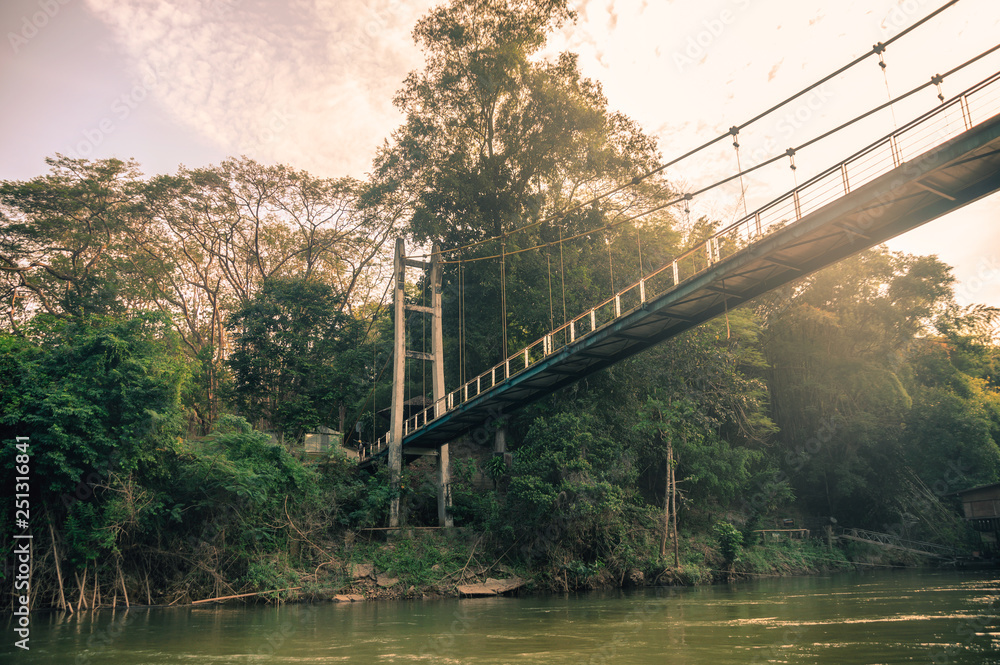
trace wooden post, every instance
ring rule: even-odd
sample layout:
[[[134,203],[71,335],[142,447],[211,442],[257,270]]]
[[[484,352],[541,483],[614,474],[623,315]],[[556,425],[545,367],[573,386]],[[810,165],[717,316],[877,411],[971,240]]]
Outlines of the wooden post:
[[[388,459],[392,495],[389,520],[390,527],[400,527],[400,503],[399,492],[401,481],[405,367],[405,314],[404,310],[405,284],[405,247],[403,238],[397,238],[395,246],[394,265],[394,335],[393,358],[393,387],[391,403],[391,420]]]
[[[431,270],[430,272],[432,317],[431,334],[432,332],[433,378],[432,383],[435,417],[443,416],[445,409],[444,357],[443,342],[442,297],[443,268],[441,261],[440,246],[435,243],[432,250]],[[450,461],[448,444],[442,444],[438,457],[437,479],[438,517],[440,527],[453,527],[453,519],[450,513],[452,503],[450,487]]]

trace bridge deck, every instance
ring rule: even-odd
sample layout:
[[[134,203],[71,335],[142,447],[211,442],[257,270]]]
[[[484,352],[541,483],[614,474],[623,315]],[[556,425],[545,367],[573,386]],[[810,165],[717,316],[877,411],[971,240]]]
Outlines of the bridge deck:
[[[446,404],[439,404],[440,417],[434,418],[433,408],[408,421],[403,440],[403,453],[435,448],[546,395],[687,330],[761,294],[926,223],[1000,189],[1000,115],[995,115],[928,150],[926,137],[921,145],[926,151],[906,161],[905,127],[885,141],[885,152],[893,167],[867,179],[856,177],[858,164],[869,169],[877,143],[839,165],[712,238],[700,254],[690,253],[538,341],[520,353],[449,395]],[[364,455],[362,464],[386,452],[385,439]],[[761,220],[770,207],[781,219],[762,229]],[[678,262],[682,259],[689,261],[679,280]],[[615,315],[602,323],[601,313],[610,310]],[[666,289],[656,287],[667,279]],[[853,180],[865,181],[853,188]],[[989,82],[997,84],[1000,74]]]

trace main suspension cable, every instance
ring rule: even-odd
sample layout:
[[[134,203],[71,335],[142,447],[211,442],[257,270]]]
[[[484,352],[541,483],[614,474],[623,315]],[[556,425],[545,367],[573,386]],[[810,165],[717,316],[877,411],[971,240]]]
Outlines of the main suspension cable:
[[[737,131],[742,130],[861,63],[872,55],[878,54],[888,46],[902,38],[958,3],[961,0],[950,0],[943,5],[915,23],[901,31],[883,43],[881,42],[853,60],[815,82],[759,113],[741,124],[734,126]],[[565,218],[571,213],[599,202],[629,187],[637,185],[656,174],[714,145],[732,134],[730,130],[664,163],[653,169],[590,199],[570,206],[564,210],[552,213],[536,221],[515,229],[506,234],[527,230],[545,223]],[[461,250],[476,247],[498,239],[494,236],[458,247],[440,250],[437,254],[444,255]]]
[[[969,66],[1000,49],[999,43],[941,75],[936,75],[926,82],[919,85],[893,100],[886,102],[863,113],[848,121],[794,147],[773,156],[737,173],[730,175],[702,188],[679,196],[634,215],[624,217],[609,224],[587,230],[569,237],[561,238],[558,243],[568,242],[578,238],[600,232],[608,226],[613,227],[662,210],[726,184],[743,176],[763,168],[815,144],[874,114],[886,109],[891,105],[908,98],[935,84],[939,81]],[[508,256],[538,249],[556,243],[548,242],[507,253]],[[470,262],[497,258],[500,255],[491,255],[464,260]],[[456,263],[445,261],[442,263]],[[722,136],[732,135],[728,133]]]

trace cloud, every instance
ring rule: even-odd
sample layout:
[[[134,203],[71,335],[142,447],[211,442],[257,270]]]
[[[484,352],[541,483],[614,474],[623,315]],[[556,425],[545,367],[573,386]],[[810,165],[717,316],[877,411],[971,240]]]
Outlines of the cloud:
[[[375,149],[402,119],[390,103],[405,74],[421,62],[409,33],[420,14],[432,4],[432,0],[301,0],[285,3],[244,0],[177,0],[169,5],[155,0],[86,0],[90,9],[115,32],[135,71],[154,71],[157,82],[154,93],[172,114],[231,154],[246,154],[265,161],[282,161],[326,175],[361,174],[367,169]]]

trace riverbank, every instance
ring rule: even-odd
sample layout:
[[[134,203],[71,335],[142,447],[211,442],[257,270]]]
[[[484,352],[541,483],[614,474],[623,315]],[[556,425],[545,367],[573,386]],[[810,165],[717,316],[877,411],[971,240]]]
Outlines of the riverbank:
[[[133,597],[132,607],[167,607],[307,603],[356,603],[368,601],[432,600],[487,595],[491,587],[499,595],[534,595],[601,590],[657,588],[685,588],[765,579],[822,575],[838,572],[926,568],[932,561],[910,553],[878,548],[855,543],[829,544],[821,539],[787,539],[779,541],[753,542],[741,547],[732,564],[728,566],[718,541],[709,534],[696,533],[681,537],[678,549],[679,566],[674,566],[672,550],[665,561],[655,556],[635,560],[629,568],[609,568],[601,562],[572,562],[541,567],[526,566],[518,555],[524,551],[516,542],[501,550],[492,536],[465,528],[442,530],[424,529],[349,531],[341,543],[312,543],[326,560],[311,570],[281,567],[281,561],[261,562],[261,567],[271,566],[272,580],[286,580],[286,585],[219,595],[204,594],[204,589],[176,590],[159,595],[165,602],[145,602]],[[127,601],[124,596],[107,604],[89,605],[89,609],[122,608]]]
[[[488,534],[477,534],[469,530],[457,529],[448,531],[408,530],[348,538],[344,545],[329,553],[329,560],[313,571],[296,571],[293,575],[300,583],[292,587],[238,599],[244,602],[357,602],[365,600],[399,600],[432,599],[480,595],[469,590],[489,586],[511,593],[545,593],[604,589],[702,585],[759,578],[810,575],[856,569],[844,550],[813,539],[751,544],[743,549],[730,567],[712,538],[701,534],[681,539],[678,554],[680,565],[674,567],[671,553],[666,562],[654,557],[635,560],[633,566],[610,568],[599,561],[590,563],[574,561],[532,569],[513,555],[519,543],[514,543],[498,556]]]

